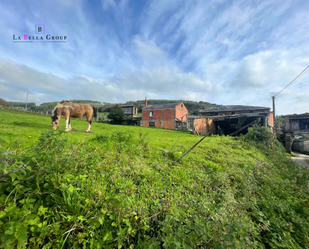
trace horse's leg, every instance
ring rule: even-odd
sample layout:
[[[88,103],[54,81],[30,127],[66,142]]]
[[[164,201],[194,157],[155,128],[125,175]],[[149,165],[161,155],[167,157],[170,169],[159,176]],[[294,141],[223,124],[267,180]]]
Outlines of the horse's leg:
[[[70,131],[71,130],[69,126],[70,118],[68,114],[66,114],[65,117],[66,130],[64,131]]]
[[[88,124],[88,128],[87,128],[86,132],[90,132],[91,125],[92,121],[91,120],[91,116],[87,115],[86,114]]]
[[[71,129],[70,116],[69,118],[68,127],[70,131]]]

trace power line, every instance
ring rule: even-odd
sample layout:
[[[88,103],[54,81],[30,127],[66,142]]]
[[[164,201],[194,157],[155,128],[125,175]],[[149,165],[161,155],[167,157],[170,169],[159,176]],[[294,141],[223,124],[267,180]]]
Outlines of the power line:
[[[274,97],[281,93],[281,92],[291,84],[299,77],[309,68],[309,64],[297,77],[292,80],[289,84],[276,94],[275,93]]]

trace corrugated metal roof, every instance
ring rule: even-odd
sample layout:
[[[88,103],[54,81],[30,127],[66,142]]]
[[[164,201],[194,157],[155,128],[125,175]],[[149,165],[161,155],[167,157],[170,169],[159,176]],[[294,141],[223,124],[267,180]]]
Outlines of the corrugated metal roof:
[[[239,111],[250,111],[270,109],[269,107],[249,106],[241,105],[223,105],[221,106],[216,106],[210,107],[200,110],[200,113],[209,112],[222,112]]]
[[[174,108],[178,105],[183,104],[182,102],[178,103],[166,103],[162,104],[148,105],[148,106],[143,108],[143,110],[159,109]]]
[[[186,117],[189,119],[201,119],[201,118],[205,119],[207,117],[203,116],[201,116],[191,115]]]
[[[287,117],[287,116],[295,118],[300,117],[309,117],[309,113],[307,111],[306,113],[300,114],[293,114],[285,115],[282,117]]]

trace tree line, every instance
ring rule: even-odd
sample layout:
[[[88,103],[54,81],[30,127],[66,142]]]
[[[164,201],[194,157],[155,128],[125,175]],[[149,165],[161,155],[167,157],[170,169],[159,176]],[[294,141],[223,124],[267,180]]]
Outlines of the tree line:
[[[37,111],[41,111],[45,112],[48,111],[52,111],[55,107],[59,101],[57,102],[47,102],[43,103],[38,106],[33,102],[28,102],[27,104],[27,108],[28,110]],[[101,104],[102,103],[98,101],[86,100],[76,100],[72,99],[74,100],[68,100],[75,103],[86,103],[98,105],[96,104]],[[7,102],[10,106],[15,107],[19,107],[26,108],[26,102]],[[4,101],[6,102],[7,101],[3,100]],[[4,105],[3,103],[2,105]]]
[[[147,100],[148,105],[162,104],[169,103],[178,103],[183,102],[191,115],[199,115],[199,111],[205,107],[205,108],[217,105],[208,102],[202,101],[178,100],[153,99]],[[112,104],[112,103],[103,102],[88,100],[79,100],[73,99],[72,102],[77,103],[87,103],[95,105],[98,109],[99,112],[110,112],[116,105],[120,106],[127,105],[133,105],[137,107],[140,114],[145,106],[145,100],[129,101],[125,103]],[[27,103],[27,110],[37,111],[41,111],[45,112],[48,111],[52,111],[58,102],[46,102],[41,104],[37,106],[34,102]],[[19,107],[26,108],[26,102],[8,102],[0,98],[0,104],[3,103],[2,106],[7,105],[5,106]]]

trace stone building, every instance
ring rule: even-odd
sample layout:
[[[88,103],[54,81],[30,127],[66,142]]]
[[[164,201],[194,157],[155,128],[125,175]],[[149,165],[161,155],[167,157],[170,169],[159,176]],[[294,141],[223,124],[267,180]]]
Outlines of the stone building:
[[[301,114],[294,114],[282,116],[284,117],[285,129],[284,133],[285,137],[284,139],[285,143],[285,147],[288,153],[291,153],[292,149],[296,151],[302,152],[307,151],[305,152],[309,152],[309,140],[308,136],[309,132],[309,113],[305,113]]]

